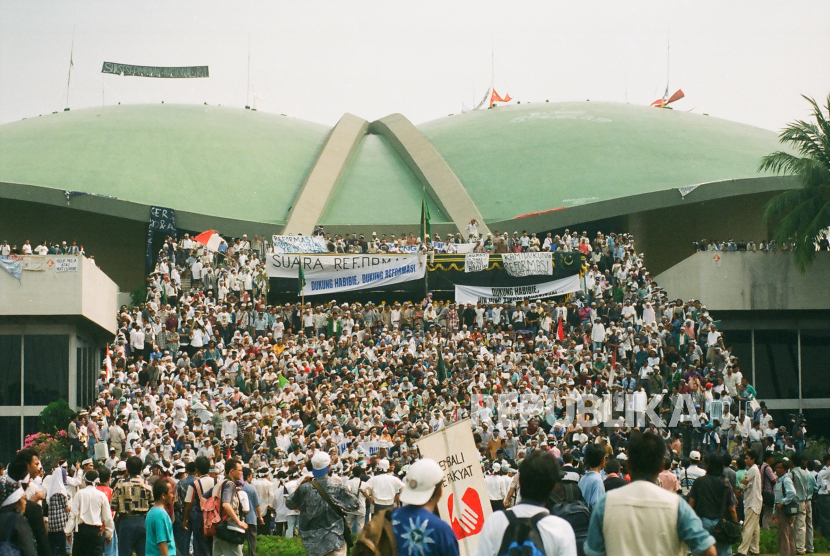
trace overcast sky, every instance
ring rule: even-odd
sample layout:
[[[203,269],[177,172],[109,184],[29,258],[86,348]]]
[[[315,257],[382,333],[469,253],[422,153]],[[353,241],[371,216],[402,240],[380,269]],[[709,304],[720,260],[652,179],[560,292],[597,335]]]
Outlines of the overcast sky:
[[[122,103],[204,103],[241,107],[246,104],[248,43],[250,38],[250,81],[258,109],[332,125],[347,111],[371,120],[399,111],[417,124],[456,112],[479,101],[491,81],[491,43],[495,46],[495,90],[521,101],[601,100],[646,105],[662,95],[667,82],[667,40],[670,36],[670,93],[681,87],[686,95],[675,107],[776,130],[791,120],[809,115],[801,93],[825,100],[830,89],[830,1],[590,1],[527,1],[453,0],[409,2],[390,0],[213,1],[97,0],[70,1],[0,0],[0,124],[63,109],[74,26],[74,65],[69,93],[71,109]],[[209,65],[209,79],[159,79],[101,75],[102,61],[155,66]]]

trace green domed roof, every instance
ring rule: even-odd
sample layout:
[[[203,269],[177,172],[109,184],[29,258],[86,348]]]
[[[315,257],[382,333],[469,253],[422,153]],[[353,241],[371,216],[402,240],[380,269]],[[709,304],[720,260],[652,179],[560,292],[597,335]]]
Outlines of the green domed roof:
[[[744,180],[742,192],[753,192],[760,177],[756,170],[761,157],[781,147],[774,132],[697,114],[614,103],[577,102],[526,104],[469,112],[416,126],[458,178],[487,223],[503,222],[531,212],[584,207],[567,213],[567,218],[588,220],[610,216],[613,211],[642,211],[643,194],[649,194],[654,206],[675,203],[676,189],[706,183],[710,198],[737,194],[732,180]],[[158,205],[212,218],[283,225],[333,128],[287,117],[236,108],[160,104],[83,109],[29,119],[0,126],[0,182],[105,195],[140,205]],[[422,185],[415,173],[387,138],[369,133],[361,139],[321,218],[321,224],[336,226],[413,226],[419,219]],[[452,222],[436,205],[430,206],[434,223]],[[528,225],[547,230],[553,221],[537,221]],[[131,217],[145,217],[145,208],[136,207]],[[778,182],[765,182],[768,190],[785,188]]]
[[[775,132],[698,114],[625,104],[593,102],[533,103],[469,112],[425,123],[417,127],[431,142],[456,174],[488,222],[505,221],[530,212],[583,205],[625,197],[711,182],[758,177],[757,168],[761,157],[781,148]]]
[[[0,181],[95,193],[142,204],[166,206],[195,213],[256,222],[283,223],[294,197],[327,137],[330,128],[309,122],[256,111],[209,106],[159,105],[121,105],[65,112],[29,119],[0,126]]]

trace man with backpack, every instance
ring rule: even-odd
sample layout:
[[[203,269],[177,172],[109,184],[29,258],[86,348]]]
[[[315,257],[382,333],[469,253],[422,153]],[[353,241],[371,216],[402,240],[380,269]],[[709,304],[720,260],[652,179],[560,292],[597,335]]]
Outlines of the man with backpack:
[[[545,507],[561,473],[556,458],[548,451],[532,451],[522,462],[519,467],[519,491],[522,501],[508,510],[493,513],[486,521],[479,537],[478,556],[510,556],[522,554],[531,554],[535,556],[577,556],[576,541],[573,530],[565,520],[550,514]]]
[[[238,543],[221,537],[222,532],[220,528],[224,523],[217,524],[217,532],[213,542],[213,556],[242,556],[243,538],[247,531],[248,526],[244,519],[244,514],[250,509],[243,501],[247,501],[247,497],[242,498],[240,494],[243,476],[242,465],[241,461],[235,458],[231,458],[225,462],[225,480],[217,483],[212,492],[212,497],[222,505],[219,513],[220,521],[226,523],[229,529],[243,533]]]
[[[196,471],[196,478],[188,487],[185,498],[185,506],[183,514],[183,528],[192,532],[193,556],[212,556],[213,536],[205,536],[203,510],[203,501],[209,498],[215,484],[214,478],[210,476],[210,462],[206,457],[200,456],[195,459]]]
[[[657,478],[662,468],[666,450],[665,441],[658,435],[650,432],[642,433],[636,431],[632,434],[628,450],[631,484],[611,491],[602,497],[593,508],[589,532],[584,546],[587,556],[638,556],[644,554],[651,554],[684,556],[690,551],[696,556],[716,556],[715,539],[704,529],[700,519],[684,499],[657,486]]]

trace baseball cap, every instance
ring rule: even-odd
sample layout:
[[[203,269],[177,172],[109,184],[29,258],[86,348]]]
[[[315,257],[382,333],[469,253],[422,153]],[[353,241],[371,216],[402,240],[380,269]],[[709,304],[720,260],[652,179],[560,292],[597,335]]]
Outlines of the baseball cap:
[[[331,461],[331,457],[325,452],[318,450],[311,459],[313,471],[312,472],[315,477],[321,477],[327,474],[328,472]]]
[[[418,505],[423,505],[432,497],[435,487],[444,479],[444,473],[438,463],[430,459],[422,459],[410,465],[408,470],[400,496],[400,501],[405,504]]]
[[[692,450],[689,455],[689,459],[693,461],[700,461],[701,457],[700,453],[698,451]]]

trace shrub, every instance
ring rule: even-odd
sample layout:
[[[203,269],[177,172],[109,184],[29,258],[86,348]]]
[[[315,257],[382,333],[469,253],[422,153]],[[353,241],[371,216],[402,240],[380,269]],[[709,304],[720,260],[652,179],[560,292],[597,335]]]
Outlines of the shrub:
[[[65,399],[60,399],[46,406],[40,414],[40,431],[49,434],[55,434],[61,431],[66,431],[74,413]]]
[[[257,547],[257,556],[306,556],[306,552],[300,539],[296,537],[289,539],[284,537],[274,536],[262,536],[258,536]],[[244,547],[243,554],[247,554],[247,547]]]
[[[31,448],[37,450],[45,471],[56,467],[59,460],[64,460],[68,459],[70,452],[70,445],[65,431],[62,430],[57,432],[54,436],[46,433],[38,433],[27,436],[24,440],[24,448]]]

